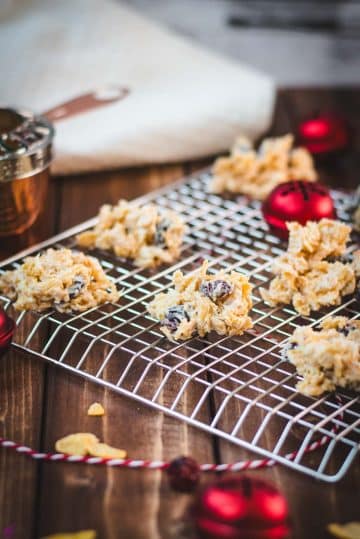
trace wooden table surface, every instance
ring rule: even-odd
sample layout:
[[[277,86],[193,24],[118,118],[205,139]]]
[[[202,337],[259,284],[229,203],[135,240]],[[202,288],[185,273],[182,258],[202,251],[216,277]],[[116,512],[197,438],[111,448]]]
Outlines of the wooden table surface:
[[[9,450],[0,449],[0,538],[37,539],[47,534],[91,528],[97,529],[99,539],[160,539],[192,537],[182,518],[192,496],[172,492],[160,472],[127,470],[62,463],[37,463]],[[11,350],[0,362],[0,435],[41,450],[52,450],[56,439],[66,434],[81,431],[91,431],[112,445],[126,448],[132,458],[169,459],[188,453],[200,462],[232,462],[248,456],[244,450],[206,434],[94,384]],[[93,216],[103,202],[115,203],[121,196],[130,199],[169,183],[211,161],[207,160],[200,163],[185,163],[93,174],[79,177],[55,178],[51,183],[47,207],[36,225],[16,242],[0,242],[0,254],[2,258]],[[293,538],[321,539],[329,536],[324,527],[331,521],[344,522],[360,518],[358,498],[360,483],[359,462],[356,462],[343,480],[334,485],[320,482],[278,465],[271,469],[253,472],[253,476],[270,480],[281,489],[289,501],[293,525]],[[271,134],[275,135],[294,130],[299,120],[320,111],[337,111],[348,119],[354,129],[352,148],[344,158],[335,163],[323,163],[320,167],[322,178],[333,185],[353,187],[359,184],[360,118],[360,92],[353,89],[298,89],[279,91]],[[102,401],[107,412],[103,418],[87,418],[87,406],[94,401]]]

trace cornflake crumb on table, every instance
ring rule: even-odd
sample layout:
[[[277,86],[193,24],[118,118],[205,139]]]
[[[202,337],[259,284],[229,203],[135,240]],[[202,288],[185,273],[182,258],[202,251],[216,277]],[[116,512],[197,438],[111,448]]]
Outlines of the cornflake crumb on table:
[[[347,317],[330,317],[322,321],[320,325],[320,330],[307,326],[297,328],[284,351],[285,356],[294,364],[298,372],[304,379],[297,384],[298,391],[306,395],[318,396],[327,391],[332,391],[339,387],[360,390],[360,320],[349,320]]]
[[[92,249],[96,248],[113,251],[115,255],[131,259],[140,267],[154,267],[162,263],[171,263],[179,256],[185,230],[185,226],[183,221],[176,212],[160,208],[153,204],[138,206],[130,205],[126,200],[120,200],[115,206],[103,205],[100,210],[96,226],[91,230],[85,231],[77,236],[77,242],[79,246]]]
[[[276,276],[271,282],[268,290],[260,288],[261,297],[271,306],[292,303],[294,307],[300,314],[307,315],[325,306],[339,305],[343,296],[354,293],[356,286],[356,278],[360,276],[360,251],[354,251],[352,261],[345,261],[341,258],[345,251],[351,228],[345,224],[335,220],[323,219],[318,222],[309,222],[304,226],[294,222],[287,224],[290,233],[287,252],[275,259],[271,270]]]
[[[56,250],[51,248],[41,254],[27,257],[19,268],[6,272],[0,276],[0,292],[15,301],[14,306],[17,310],[26,310],[43,311],[50,308],[63,312],[83,311],[107,302],[117,302],[120,295],[114,283],[108,279],[98,260],[79,252],[74,252],[65,248]]]
[[[64,437],[58,440],[55,445],[55,448],[57,452],[69,455],[85,456],[88,455],[101,458],[115,458],[122,459],[128,455],[125,450],[112,447],[104,443],[100,442],[96,436],[90,433],[75,433]]]
[[[248,278],[235,271],[228,273],[221,271],[215,274],[208,274],[208,261],[204,261],[199,269],[185,276],[181,271],[176,271],[173,276],[174,287],[163,293],[158,294],[148,306],[148,312],[155,318],[161,322],[161,330],[171,340],[185,340],[197,334],[202,337],[213,330],[222,335],[240,335],[247,329],[252,328],[252,319],[247,315],[252,306],[251,295],[252,288],[249,282]]]
[[[210,190],[215,193],[229,192],[243,194],[259,200],[264,200],[276,186],[287,181],[299,179],[307,181],[315,181],[317,176],[311,154],[304,148],[293,148],[294,137],[289,134],[281,137],[264,139],[257,152],[249,140],[243,136],[237,139],[229,156],[218,158],[213,165],[213,179],[210,185]]]
[[[52,534],[42,538],[43,539],[96,539],[97,537],[97,532],[94,530],[83,530],[75,532],[58,533]]]
[[[96,402],[93,402],[89,407],[87,413],[88,416],[92,416],[94,417],[99,416],[103,416],[105,415],[105,411],[103,407],[100,403]]]

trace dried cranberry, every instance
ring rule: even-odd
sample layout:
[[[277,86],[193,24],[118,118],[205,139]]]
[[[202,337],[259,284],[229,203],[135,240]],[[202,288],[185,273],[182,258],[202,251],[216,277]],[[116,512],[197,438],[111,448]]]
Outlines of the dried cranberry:
[[[198,484],[200,477],[200,468],[197,462],[192,458],[183,456],[171,461],[167,469],[167,472],[170,484],[173,489],[182,492],[191,492]]]
[[[226,297],[233,291],[233,286],[227,282],[223,280],[219,280],[207,281],[203,281],[200,286],[200,291],[201,293],[215,302],[219,299]]]
[[[171,224],[169,220],[167,219],[163,219],[156,225],[156,229],[154,237],[154,244],[160,247],[164,247],[166,246],[166,242],[164,234],[169,228]]]
[[[343,328],[339,329],[338,328],[338,332],[342,334],[346,337],[347,337],[354,328],[353,327],[351,324],[346,324]]]
[[[171,332],[175,332],[183,320],[190,320],[189,316],[185,310],[184,305],[178,305],[169,308],[165,317],[162,322],[162,325],[168,328]]]
[[[71,286],[70,286],[68,290],[69,298],[73,299],[79,295],[82,290],[85,286],[85,282],[84,278],[80,275],[76,275]]]

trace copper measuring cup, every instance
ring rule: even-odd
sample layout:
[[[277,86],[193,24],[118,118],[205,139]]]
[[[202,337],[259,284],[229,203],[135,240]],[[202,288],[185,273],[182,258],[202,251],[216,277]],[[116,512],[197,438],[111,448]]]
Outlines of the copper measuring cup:
[[[19,235],[33,224],[44,207],[45,203],[50,172],[50,166],[53,156],[52,148],[55,131],[52,123],[123,99],[129,93],[126,88],[113,87],[84,94],[54,108],[41,115],[37,115],[27,110],[11,108],[0,108],[0,237]]]

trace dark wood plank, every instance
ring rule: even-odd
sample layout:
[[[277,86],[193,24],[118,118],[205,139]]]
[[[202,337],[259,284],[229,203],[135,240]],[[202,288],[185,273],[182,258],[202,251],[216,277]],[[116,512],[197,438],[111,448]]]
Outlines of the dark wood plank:
[[[7,438],[32,447],[38,447],[41,439],[44,379],[45,366],[40,362],[13,349],[0,360],[0,436]],[[0,537],[4,528],[10,527],[8,532],[13,531],[15,537],[31,537],[35,521],[35,512],[38,490],[38,467],[35,462],[9,450],[0,450]],[[55,233],[56,212],[54,203],[58,186],[51,182],[45,211],[34,226],[20,237],[0,242],[0,259],[9,256],[33,243],[39,242]],[[20,341],[28,330],[29,324],[27,320],[17,332],[17,337]]]
[[[183,511],[189,496],[177,496],[171,493],[160,472],[111,469],[63,464],[43,466],[41,472],[41,496],[37,511],[37,525],[36,537],[59,531],[93,528],[104,538],[118,537],[121,529],[121,537],[134,539],[148,537],[173,537],[173,530]],[[44,449],[53,449],[56,439],[72,432],[87,431],[95,433],[98,437],[115,446],[126,448],[132,458],[141,458],[167,460],[183,454],[191,454],[201,462],[212,462],[213,456],[211,438],[203,433],[127,398],[55,368],[48,370],[44,445]],[[115,202],[121,197],[131,198],[175,180],[183,174],[183,169],[180,165],[127,171],[74,180],[70,178],[63,184],[60,228],[67,227],[95,214],[102,202]],[[86,414],[88,405],[96,401],[103,402],[107,414],[102,418],[89,418]],[[147,390],[150,384],[157,388],[164,375],[161,369],[155,369],[146,383]],[[162,397],[163,402],[172,403],[178,389],[175,385],[167,388]],[[181,404],[179,411],[192,409],[197,398],[196,392]],[[88,355],[87,361],[97,361],[99,350]]]
[[[356,462],[349,471],[345,478],[334,485],[315,480],[279,465],[269,469],[253,472],[254,477],[261,477],[275,484],[286,495],[290,507],[293,525],[293,539],[313,538],[324,539],[329,537],[325,526],[330,522],[344,522],[358,519],[358,504],[352,493],[360,488],[360,475],[358,462]],[[359,92],[341,90],[331,91],[323,89],[319,90],[302,89],[300,90],[284,90],[279,92],[276,112],[272,128],[269,134],[282,134],[295,131],[299,122],[317,112],[337,111],[346,117],[356,130],[353,147],[338,166],[347,166],[347,159],[353,163],[357,158],[359,150],[358,137],[360,130],[360,118],[354,115],[356,104],[359,104]],[[348,168],[343,169],[344,176],[340,177],[334,173],[334,160],[320,163],[321,180],[329,184],[344,187],[353,187],[358,179],[356,169]],[[254,455],[225,441],[219,441],[220,458],[224,462],[231,462],[248,458],[254,458]],[[261,425],[261,411],[253,416],[253,425],[246,422],[241,433],[245,440],[254,436],[256,425]],[[241,405],[235,403],[230,414],[223,416],[222,427],[230,429],[236,415],[240,413]],[[273,447],[277,434],[273,428],[267,434],[267,447]],[[251,369],[256,370],[256,366],[252,365]]]

